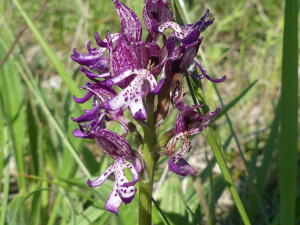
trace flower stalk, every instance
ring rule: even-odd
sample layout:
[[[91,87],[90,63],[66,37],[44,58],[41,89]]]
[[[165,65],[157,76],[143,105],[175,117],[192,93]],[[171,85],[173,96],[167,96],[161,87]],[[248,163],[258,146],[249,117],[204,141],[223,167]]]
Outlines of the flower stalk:
[[[141,175],[139,185],[139,225],[151,225],[152,205],[152,200],[153,182],[156,154],[152,154],[152,150],[157,142],[156,128],[154,122],[154,95],[150,94],[146,99],[146,109],[148,116],[147,122],[150,129],[144,128],[144,145],[142,151],[142,155],[147,169],[144,174]],[[148,177],[144,177],[146,172],[146,176]]]

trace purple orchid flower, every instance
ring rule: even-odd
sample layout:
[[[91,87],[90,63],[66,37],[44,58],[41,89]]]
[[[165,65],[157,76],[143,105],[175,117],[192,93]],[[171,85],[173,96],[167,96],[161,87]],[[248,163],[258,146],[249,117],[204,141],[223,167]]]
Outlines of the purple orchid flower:
[[[171,156],[168,163],[170,170],[179,175],[185,176],[189,174],[194,174],[198,172],[191,166],[182,158],[184,154],[190,151],[190,143],[189,136],[196,134],[204,130],[219,113],[221,109],[217,108],[214,112],[207,112],[203,117],[198,114],[194,109],[200,108],[202,106],[184,106],[177,117],[174,132],[174,136],[170,140],[167,145],[167,150],[166,154]],[[175,153],[176,144],[181,138],[183,141],[181,148]]]
[[[106,86],[104,82],[93,79],[95,83],[89,82],[85,82],[86,86],[80,88],[88,91],[86,95],[82,98],[77,98],[73,96],[74,101],[81,104],[89,100],[94,95],[93,102],[93,110],[85,110],[85,114],[82,115],[76,119],[72,118],[73,121],[78,123],[81,127],[91,126],[91,129],[97,129],[102,122],[101,128],[105,127],[105,124],[103,118],[106,118],[106,120],[112,120],[118,122],[121,126],[123,132],[121,136],[125,137],[127,136],[129,124],[135,128],[134,124],[131,123],[130,120],[123,116],[123,112],[122,109],[112,110],[107,110],[101,107],[101,104],[105,103],[110,99],[116,96],[116,92],[111,88]],[[86,124],[82,125],[79,124],[89,122]]]
[[[152,30],[157,33],[161,34],[168,28],[172,29],[174,32],[175,37],[184,45],[190,44],[199,38],[200,33],[204,31],[209,26],[213,23],[214,19],[206,21],[205,21],[207,18],[209,14],[209,10],[207,10],[205,14],[200,20],[193,24],[189,24],[184,26],[181,26],[175,22],[172,21],[166,22],[158,26],[156,22],[157,21],[152,20]]]
[[[126,204],[130,203],[134,197],[136,192],[136,188],[134,186],[139,179],[139,175],[138,173],[142,171],[142,166],[140,162],[136,157],[132,156],[132,150],[129,143],[126,139],[112,131],[105,129],[101,129],[97,130],[91,130],[83,132],[87,136],[92,137],[99,148],[116,160],[108,169],[95,180],[93,181],[88,180],[87,183],[92,188],[99,186],[108,178],[110,174],[114,173],[115,177],[115,181],[113,189],[106,202],[105,206],[106,210],[112,212],[117,215],[120,206],[123,201]],[[130,183],[125,175],[124,170],[126,167],[132,172],[133,179]]]

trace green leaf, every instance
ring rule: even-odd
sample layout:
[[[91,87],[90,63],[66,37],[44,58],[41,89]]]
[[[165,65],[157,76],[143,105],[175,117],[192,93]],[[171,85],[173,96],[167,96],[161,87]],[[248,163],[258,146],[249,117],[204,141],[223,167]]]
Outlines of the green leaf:
[[[182,195],[178,192],[178,194],[184,204],[187,209],[192,215],[195,220],[200,224],[201,224],[201,221],[199,221],[195,214],[194,214],[185,201]]]
[[[183,26],[184,24],[184,23],[181,17],[182,13],[182,11],[180,5],[181,4],[178,4],[177,0],[171,0],[171,5],[173,10],[174,16],[175,21],[180,25]]]
[[[280,121],[281,128],[280,135],[278,163],[279,161],[279,177],[280,199],[280,224],[294,224],[295,214],[296,185],[297,173],[297,156],[298,134],[298,106],[298,56],[299,52],[298,45],[298,19],[299,5],[297,0],[285,0],[285,9],[283,41],[282,66],[281,106]]]
[[[219,165],[224,178],[227,186],[230,192],[238,210],[241,216],[243,221],[245,225],[250,225],[250,222],[248,218],[247,214],[241,201],[237,191],[234,184],[227,167],[220,149],[214,136],[213,135],[212,131],[210,129],[206,129],[205,132],[208,139],[209,143],[212,148],[215,157]]]
[[[171,225],[170,224],[168,220],[167,217],[164,213],[160,208],[158,203],[155,201],[153,197],[152,196],[152,201],[154,204],[156,208],[159,212],[161,216],[162,216],[164,220],[167,225]]]
[[[274,151],[276,147],[276,142],[278,138],[278,136],[279,130],[278,130],[280,118],[280,100],[275,111],[275,116],[273,122],[271,126],[271,131],[270,133],[265,147],[264,156],[261,167],[258,169],[257,176],[257,180],[256,184],[258,192],[259,192],[259,196],[262,196],[265,188],[267,175],[268,172],[272,161],[272,156]],[[248,209],[248,215],[251,222],[255,215],[257,208],[258,201],[257,198],[251,198],[250,201]]]
[[[5,175],[4,182],[3,192],[1,192],[3,195],[1,205],[0,224],[0,225],[4,225],[5,224],[5,220],[8,200],[9,194],[10,176],[9,171],[9,146],[8,133],[7,126],[3,126],[2,128],[1,126],[1,153],[0,153],[2,157],[0,157],[2,160],[3,158],[3,164],[6,160],[5,170],[4,168]]]
[[[25,135],[26,129],[25,122],[25,118],[24,95],[21,81],[17,71],[13,64],[12,60],[8,59],[5,65],[3,65],[0,69],[1,74],[0,79],[1,79],[0,86],[0,93],[2,101],[4,104],[4,112],[7,119],[10,134],[9,135],[11,139],[13,152],[16,159],[16,163],[17,167],[19,173],[25,173],[24,157]],[[19,189],[25,191],[25,177],[17,177]],[[1,43],[0,48],[0,58],[2,58],[4,53],[6,52],[4,47]]]
[[[217,116],[215,120],[217,120],[224,115],[240,101],[257,82],[259,80],[257,80],[255,81],[251,84],[244,90],[242,91],[240,95],[239,95],[229,103],[223,107],[222,108],[220,111],[219,115]]]

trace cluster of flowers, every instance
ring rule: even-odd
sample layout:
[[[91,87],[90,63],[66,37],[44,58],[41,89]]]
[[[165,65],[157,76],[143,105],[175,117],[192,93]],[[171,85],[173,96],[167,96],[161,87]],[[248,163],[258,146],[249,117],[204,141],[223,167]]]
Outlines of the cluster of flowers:
[[[158,104],[155,116],[155,126],[159,126],[166,117],[168,112],[170,102],[180,111],[176,120],[175,128],[168,132],[171,136],[167,146],[166,154],[170,156],[169,167],[175,173],[184,176],[197,173],[195,169],[186,162],[182,157],[190,148],[189,136],[198,133],[208,126],[215,116],[219,114],[219,109],[201,116],[195,111],[199,106],[185,106],[182,100],[185,94],[181,80],[187,68],[188,74],[197,79],[206,78],[214,82],[221,82],[225,80],[225,76],[219,80],[209,77],[195,57],[203,38],[199,38],[200,33],[213,23],[213,19],[206,21],[209,11],[196,23],[182,26],[173,21],[173,13],[166,0],[146,0],[144,4],[143,17],[148,34],[146,41],[141,41],[142,33],[142,25],[136,14],[129,8],[117,0],[113,0],[121,23],[122,29],[120,33],[114,33],[106,32],[106,38],[102,40],[96,31],[95,36],[96,43],[100,47],[90,48],[91,42],[87,44],[88,54],[80,54],[75,48],[71,57],[74,61],[87,68],[81,67],[80,69],[89,79],[81,89],[87,90],[86,95],[82,98],[74,98],[75,102],[82,104],[93,97],[93,109],[85,110],[85,114],[73,120],[78,123],[79,129],[73,130],[74,137],[93,139],[100,149],[116,160],[97,180],[87,182],[90,187],[95,187],[100,185],[114,172],[115,184],[105,206],[107,210],[117,214],[122,201],[126,204],[131,202],[136,192],[135,184],[139,178],[139,174],[143,169],[142,157],[137,151],[133,149],[125,138],[129,131],[136,131],[135,125],[122,114],[128,107],[134,120],[147,120],[147,114],[144,104],[144,100],[150,92],[158,97]],[[105,128],[105,121],[114,121],[119,123],[124,134],[120,135]],[[124,168],[129,168],[133,176],[133,180],[129,183],[124,172]],[[183,138],[183,143],[180,149],[175,153],[176,142]],[[167,28],[174,30],[167,39],[164,33]],[[118,93],[112,88],[115,84],[123,90]],[[202,75],[193,75],[197,65]],[[162,47],[157,44],[162,37]],[[108,57],[103,57],[106,50]]]

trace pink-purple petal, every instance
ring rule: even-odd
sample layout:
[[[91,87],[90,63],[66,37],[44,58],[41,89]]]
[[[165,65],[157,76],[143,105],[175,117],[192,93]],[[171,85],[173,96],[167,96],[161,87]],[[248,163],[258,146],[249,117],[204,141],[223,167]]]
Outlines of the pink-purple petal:
[[[90,181],[89,178],[87,182],[88,186],[89,186],[93,188],[99,186],[108,178],[110,174],[114,172],[114,165],[111,165],[108,169],[95,180],[94,181]]]
[[[129,8],[125,5],[117,0],[113,0],[114,3],[122,26],[122,32],[126,37],[129,42],[129,43],[133,43],[137,42],[141,40],[142,32],[142,26],[140,21],[136,14]]]
[[[109,196],[107,200],[105,205],[105,209],[115,214],[116,215],[118,214],[119,208],[122,202],[121,198],[120,197],[117,192],[117,188],[116,183],[113,188],[113,190]]]
[[[88,91],[85,96],[81,98],[77,98],[74,94],[73,99],[76,103],[82,104],[89,100],[93,95],[93,93],[89,91]]]
[[[173,156],[171,157],[170,158],[168,162],[169,168],[169,169],[175,173],[182,176],[187,176],[189,174],[196,174],[197,172],[194,168],[187,163],[184,159],[181,159],[176,163],[173,162],[173,158],[175,156]]]

